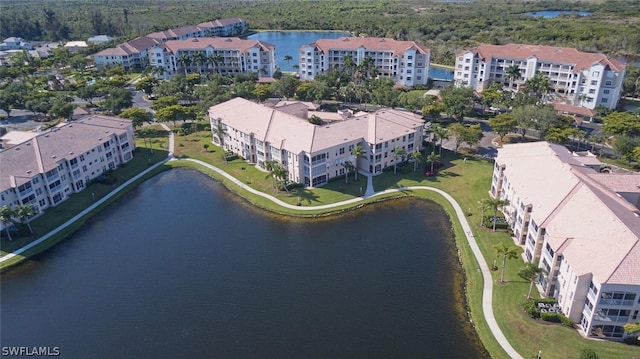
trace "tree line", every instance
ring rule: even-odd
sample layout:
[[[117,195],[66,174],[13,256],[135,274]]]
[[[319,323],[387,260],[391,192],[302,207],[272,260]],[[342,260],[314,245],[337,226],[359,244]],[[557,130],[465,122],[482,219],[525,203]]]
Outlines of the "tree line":
[[[43,0],[5,0],[0,3],[0,37],[18,36],[30,40],[52,40],[83,39],[99,34],[133,37],[173,27],[198,23],[224,17],[240,17],[247,20],[252,29],[290,30],[341,30],[360,35],[419,41],[432,47],[432,57],[436,62],[453,65],[456,51],[482,43],[536,43],[574,47],[586,51],[598,51],[614,55],[640,56],[640,34],[634,24],[640,16],[634,9],[640,7],[640,0],[591,2],[558,2],[554,1],[518,2],[478,1],[461,3],[435,2],[422,3],[411,0],[388,0],[368,1],[346,0],[307,1],[299,0],[238,2],[226,0],[207,2],[192,0],[177,2],[146,0],[135,1],[113,0],[107,3],[82,0],[55,2]],[[528,12],[548,9],[593,12],[590,16],[565,15],[550,19],[531,17]]]

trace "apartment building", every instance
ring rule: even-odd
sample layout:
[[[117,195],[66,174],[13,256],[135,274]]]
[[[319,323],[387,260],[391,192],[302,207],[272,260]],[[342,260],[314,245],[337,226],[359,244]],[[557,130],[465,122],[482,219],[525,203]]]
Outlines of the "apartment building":
[[[158,76],[164,79],[170,79],[178,73],[213,72],[224,74],[251,73],[257,73],[259,77],[272,77],[276,69],[275,46],[271,44],[257,40],[248,40],[230,37],[207,37],[205,38],[195,38],[184,40],[169,40],[161,44],[158,44],[149,50],[149,64],[154,67],[159,67],[163,69]],[[201,53],[200,61],[195,57],[196,53]],[[182,61],[181,57],[186,57],[186,62]]]
[[[149,60],[148,51],[154,46],[170,40],[184,40],[192,38],[198,38],[216,36],[228,36],[237,35],[247,30],[247,21],[237,18],[226,18],[202,23],[194,26],[192,25],[183,26],[152,33],[121,44],[113,48],[105,49],[92,56],[98,69],[102,69],[108,66],[121,66],[126,69],[139,68],[143,68],[149,64]]]
[[[320,39],[310,44],[301,46],[300,51],[299,76],[301,80],[314,80],[316,75],[325,73],[335,68],[344,68],[344,58],[349,55],[355,64],[361,64],[366,58],[370,58],[375,66],[378,76],[391,78],[396,84],[410,86],[426,84],[429,77],[430,49],[411,41],[399,41],[388,38],[341,37],[337,39]]]
[[[525,81],[532,78],[538,71],[548,78],[552,94],[559,100],[571,105],[593,109],[599,105],[614,109],[617,106],[621,96],[623,81],[626,71],[626,66],[623,62],[599,53],[582,52],[574,48],[564,48],[551,46],[514,44],[500,45],[483,44],[475,48],[457,53],[454,76],[455,85],[472,87],[475,91],[480,92],[495,83],[500,83],[508,87],[513,84],[515,90],[523,88]],[[507,72],[510,66],[517,66],[520,71],[520,77],[511,80]]]
[[[136,69],[141,69],[148,65],[148,50],[160,42],[159,40],[143,36],[121,44],[120,44],[113,48],[109,48],[101,51],[93,55],[94,63],[98,69],[103,69],[107,67],[122,66],[125,70]]]
[[[308,120],[308,113],[297,104],[286,104],[285,106],[272,108],[240,98],[236,98],[209,108],[209,117],[213,129],[221,121],[226,130],[223,140],[225,149],[234,153],[260,168],[264,169],[266,161],[277,160],[288,172],[288,179],[293,182],[301,183],[309,187],[316,187],[324,185],[332,178],[344,175],[346,170],[344,165],[348,160],[360,170],[376,174],[407,158],[395,158],[394,153],[396,148],[403,148],[407,154],[421,149],[424,121],[420,116],[409,112],[390,109],[382,109],[372,113],[358,113],[348,118],[321,125],[311,124]],[[367,154],[365,158],[356,159],[351,154],[351,150],[359,144]],[[221,140],[214,134],[213,142],[219,145]]]
[[[538,278],[537,287],[543,296],[556,298],[563,314],[572,319],[583,336],[621,340],[625,335],[624,324],[639,321],[640,302],[640,175],[634,173],[628,174],[604,173],[599,172],[601,164],[593,155],[572,153],[562,146],[543,142],[507,145],[498,150],[490,192],[492,196],[508,199],[510,203],[504,210],[508,222],[514,233],[514,241],[524,248],[525,261],[538,262],[548,273]]]
[[[105,172],[131,160],[135,146],[133,127],[130,120],[98,115],[91,115],[76,121],[64,124],[33,136],[27,136],[27,140],[9,147],[0,151],[0,206],[31,203],[39,212],[56,205],[67,199],[70,194],[82,191],[88,183]]]

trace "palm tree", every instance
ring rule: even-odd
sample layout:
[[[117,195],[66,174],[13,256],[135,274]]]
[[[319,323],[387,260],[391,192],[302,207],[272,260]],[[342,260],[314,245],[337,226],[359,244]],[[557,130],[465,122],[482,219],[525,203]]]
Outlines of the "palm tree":
[[[29,230],[32,235],[34,233],[30,224],[30,218],[38,213],[36,209],[32,204],[28,203],[27,204],[19,205],[15,210],[15,214],[19,219],[22,224],[27,224]]]
[[[444,139],[448,139],[448,132],[447,128],[442,127],[438,125],[437,125],[433,127],[434,141],[435,144],[436,139],[439,139],[439,154],[441,157],[442,153],[442,143]]]
[[[481,210],[481,215],[479,225],[482,226],[483,226],[484,220],[484,212],[489,206],[489,198],[483,198],[482,200],[478,201],[479,207]]]
[[[397,172],[397,159],[399,158],[402,160],[404,160],[404,156],[406,155],[406,150],[400,147],[396,147],[394,150],[394,174],[398,173]]]
[[[507,199],[503,199],[499,197],[491,197],[484,199],[486,200],[486,204],[488,207],[493,209],[494,216],[493,217],[493,226],[492,231],[495,232],[496,225],[497,221],[497,213],[499,208],[506,206],[510,204],[510,201]]]
[[[199,75],[201,72],[201,66],[205,64],[207,61],[207,57],[204,52],[200,51],[198,51],[193,55],[191,59],[193,63],[197,65]]]
[[[434,164],[440,160],[440,156],[435,153],[436,152],[431,152],[427,157],[426,159],[429,164],[430,162],[430,167],[432,174],[434,170]]]
[[[507,259],[514,259],[518,257],[519,253],[519,248],[514,246],[507,246],[504,244],[495,245],[494,248],[498,257],[502,256],[502,265],[501,272],[500,283],[504,283],[504,273]]]
[[[187,68],[192,62],[191,56],[187,53],[181,53],[176,60],[176,63],[184,68],[185,76],[187,75]]]
[[[2,224],[5,230],[8,237],[9,241],[13,241],[9,230],[9,226],[15,213],[14,209],[12,208],[8,205],[3,205],[5,206],[0,207],[0,221]]]
[[[513,91],[513,81],[521,77],[521,72],[519,66],[517,65],[510,65],[506,70],[506,77],[510,80],[509,89]]]
[[[283,58],[286,63],[287,61],[287,65],[288,63],[289,65],[292,60],[294,58],[290,55],[285,55],[284,58]]]
[[[359,158],[363,158],[366,154],[366,152],[363,147],[359,144],[357,145],[351,149],[351,154],[355,159],[355,181],[357,181],[358,167],[358,160]]]
[[[222,153],[225,164],[226,164],[227,160],[226,155],[226,151],[224,147],[224,137],[226,133],[226,127],[223,123],[221,118],[218,118],[217,121],[216,125],[212,130],[214,135],[218,138],[220,145],[222,149]]]
[[[410,156],[414,164],[414,172],[416,172],[419,163],[422,158],[422,154],[419,151],[415,150],[417,151],[413,151]]]
[[[273,160],[268,160],[270,161],[265,161],[264,166],[265,166],[265,170],[269,172],[266,178],[271,178],[272,182],[273,185],[275,190],[278,191],[277,183],[281,170],[280,172],[281,167],[277,161]]]
[[[345,184],[348,184],[348,178],[349,172],[350,172],[355,168],[352,162],[350,161],[345,161],[342,165],[345,169]]]
[[[540,268],[537,260],[533,262],[527,262],[524,267],[522,267],[518,273],[519,276],[524,279],[530,281],[530,285],[527,297],[527,299],[530,299],[533,286],[536,279],[543,275],[548,273],[544,268]]]

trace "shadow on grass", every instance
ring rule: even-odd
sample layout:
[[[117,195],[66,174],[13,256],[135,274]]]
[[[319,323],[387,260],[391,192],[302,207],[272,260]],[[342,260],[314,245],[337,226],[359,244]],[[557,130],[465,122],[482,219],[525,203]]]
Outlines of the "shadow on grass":
[[[319,202],[319,196],[317,195],[312,191],[308,189],[304,188],[297,188],[291,191],[291,195],[298,198],[298,203],[302,204],[305,203],[310,206],[313,202]]]
[[[169,136],[169,132],[163,129],[159,128],[148,127],[146,128],[142,128],[137,131],[137,135],[142,138],[142,137],[151,138],[159,138],[161,137],[166,138]]]

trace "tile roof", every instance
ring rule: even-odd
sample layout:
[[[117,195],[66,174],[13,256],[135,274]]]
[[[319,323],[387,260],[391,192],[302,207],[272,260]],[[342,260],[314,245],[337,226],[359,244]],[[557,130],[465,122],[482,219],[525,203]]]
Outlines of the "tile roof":
[[[212,20],[214,21],[204,22],[197,25],[197,26],[201,28],[218,27],[223,27],[225,26],[243,22],[245,21],[241,19],[236,17],[231,17],[233,18],[227,18]]]
[[[112,117],[97,115],[91,115],[39,134],[31,139],[7,149],[0,151],[0,167],[2,171],[0,178],[0,193],[11,187],[11,177],[13,176],[19,184],[29,181],[35,174],[46,172],[56,167],[60,161],[74,157],[105,142],[108,136],[112,134],[118,135],[126,132],[131,125],[131,121]]]
[[[181,36],[190,34],[194,33],[198,33],[202,30],[197,26],[187,25],[185,26],[178,27],[156,32],[146,35],[147,37],[160,40],[165,40],[173,38],[177,38]]]
[[[506,150],[498,149],[497,164],[506,164],[505,175],[521,197],[528,198],[525,202],[533,204],[532,217],[546,229],[547,234],[545,238],[555,251],[563,254],[577,275],[592,273],[600,283],[621,284],[640,284],[640,250],[638,242],[640,237],[640,210],[636,207],[640,192],[640,174],[602,174],[581,165],[580,160],[561,146],[540,142],[526,144],[505,145]],[[593,261],[596,253],[599,260]]]
[[[389,38],[359,37],[341,37],[337,39],[320,39],[307,46],[316,46],[325,53],[332,49],[345,49],[354,50],[361,47],[371,51],[392,51],[394,55],[399,55],[412,48],[423,54],[429,53],[430,49],[412,41],[399,41]]]
[[[415,132],[415,128],[422,126],[424,122],[419,115],[392,109],[384,109],[371,113],[361,113],[343,121],[317,126],[310,123],[306,120],[285,112],[240,98],[236,98],[209,108],[209,115],[215,118],[222,118],[224,123],[244,133],[249,134],[253,133],[256,138],[278,148],[285,148],[294,153],[299,153],[303,151],[310,153],[325,149],[361,138],[371,143],[376,143]]]
[[[264,50],[272,50],[276,47],[272,44],[257,40],[242,39],[235,37],[207,37],[203,38],[195,38],[183,40],[169,40],[164,43],[164,47],[172,53],[174,54],[183,49],[203,50],[209,47],[216,49],[237,49],[243,52],[246,52],[252,48],[259,47]]]
[[[155,45],[161,43],[157,40],[144,36],[142,36],[121,44],[120,44],[113,48],[109,48],[101,51],[95,54],[94,56],[124,56],[142,52],[150,48]]]
[[[596,116],[597,112],[596,110],[592,110],[584,107],[567,104],[559,103],[554,103],[553,105],[555,110],[561,112],[565,112],[571,114],[575,114],[588,117],[592,117]]]
[[[543,61],[550,62],[558,62],[562,63],[573,64],[575,70],[582,70],[590,68],[593,64],[598,63],[609,67],[615,71],[621,71],[626,68],[626,64],[619,60],[612,58],[600,53],[593,53],[583,52],[573,48],[560,47],[541,45],[509,44],[499,45],[483,44],[468,51],[478,54],[480,58],[486,60],[494,58],[526,59],[530,57],[535,57]],[[467,51],[463,51],[459,54],[463,54]]]

